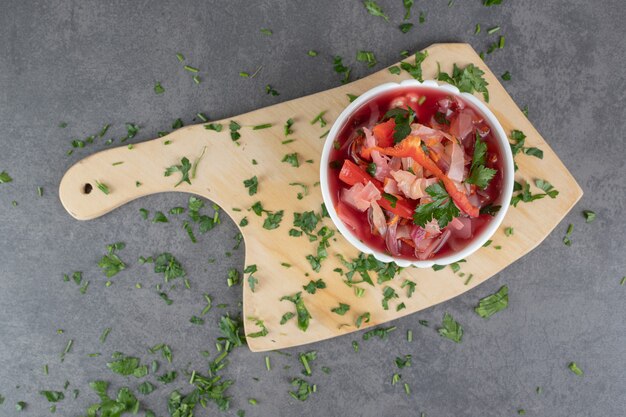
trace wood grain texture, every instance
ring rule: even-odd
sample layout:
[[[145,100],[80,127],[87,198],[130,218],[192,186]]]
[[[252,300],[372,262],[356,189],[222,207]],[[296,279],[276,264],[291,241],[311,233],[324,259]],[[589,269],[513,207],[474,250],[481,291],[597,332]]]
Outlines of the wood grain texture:
[[[463,278],[449,268],[439,271],[408,268],[388,284],[401,296],[390,304],[389,311],[382,308],[382,288],[367,286],[364,297],[358,298],[333,269],[342,267],[335,253],[350,259],[359,254],[337,233],[319,273],[313,272],[305,256],[316,252],[317,243],[303,237],[291,237],[287,234],[293,223],[293,213],[314,210],[319,213],[322,198],[319,186],[314,185],[319,179],[319,159],[324,140],[320,137],[348,103],[347,93],[358,95],[379,84],[409,78],[408,74],[393,75],[385,69],[350,84],[220,121],[225,126],[221,133],[207,130],[201,125],[182,128],[162,138],[138,144],[131,149],[120,147],[91,155],[69,169],[60,184],[60,198],[67,211],[77,219],[86,220],[100,216],[129,201],[148,194],[175,191],[197,194],[214,201],[238,223],[246,216],[250,223],[241,229],[246,245],[245,266],[256,264],[258,284],[254,293],[243,279],[243,317],[247,334],[259,330],[248,316],[263,320],[270,333],[265,337],[247,338],[251,351],[265,351],[309,343],[356,331],[355,318],[366,312],[371,313],[371,321],[360,328],[367,328],[424,309],[457,296],[480,284],[537,246],[554,228],[581,197],[582,191],[570,173],[519,109],[493,74],[468,44],[437,44],[427,48],[429,56],[422,65],[425,80],[434,78],[439,62],[442,70],[450,72],[454,62],[461,67],[471,63],[483,69],[489,85],[490,101],[487,105],[500,121],[506,132],[519,128],[527,135],[526,144],[543,149],[543,160],[521,154],[516,158],[519,168],[515,179],[531,182],[538,178],[549,180],[560,193],[556,199],[545,198],[529,204],[523,203],[509,210],[500,230],[492,238],[494,244],[478,251],[462,264]],[[295,318],[280,326],[281,315],[294,309],[293,304],[279,298],[299,292],[312,279],[323,278],[328,287],[312,295],[301,292],[312,317],[309,328],[305,333],[297,328]],[[180,174],[164,177],[166,167],[179,163],[183,156],[193,162],[206,149],[191,185],[184,183],[174,188]],[[278,230],[265,230],[262,226],[265,216],[259,218],[249,209],[258,200],[269,211],[284,210],[284,217]],[[231,119],[243,125],[238,147],[231,141],[227,125]],[[259,194],[249,196],[242,182],[254,175],[259,178]],[[285,139],[283,125],[289,117],[295,120],[292,144],[280,144]],[[105,183],[111,190],[107,196],[96,188],[89,194],[83,192],[85,183],[95,185],[96,180]],[[296,168],[280,161],[284,154],[298,152],[301,167]],[[417,283],[415,295],[408,299],[400,285],[407,278]],[[290,185],[293,181],[308,185],[309,194],[299,201],[296,197],[299,187]],[[350,310],[344,317],[330,312],[341,302],[351,305]],[[309,122],[322,110],[329,125],[323,128]],[[273,123],[270,129],[252,130],[252,125]],[[512,226],[516,234],[506,238],[502,230]],[[407,308],[396,313],[396,305],[403,301]],[[469,273],[474,277],[468,285],[464,284]],[[325,224],[332,227],[330,219],[324,219]],[[281,263],[291,263],[291,268],[283,267]]]

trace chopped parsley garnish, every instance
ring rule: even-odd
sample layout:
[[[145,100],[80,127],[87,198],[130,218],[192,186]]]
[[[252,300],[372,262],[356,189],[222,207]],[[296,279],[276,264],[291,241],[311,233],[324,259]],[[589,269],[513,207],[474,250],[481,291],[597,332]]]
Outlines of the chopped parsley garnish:
[[[331,312],[335,313],[342,316],[347,312],[350,310],[350,306],[348,304],[340,303],[339,302],[339,306],[331,309]]]
[[[388,16],[384,13],[382,9],[375,1],[371,0],[368,0],[363,3],[368,13],[372,15],[372,16],[381,17],[385,19],[386,21],[390,21],[389,20]]]
[[[284,132],[285,136],[287,136],[293,133],[293,130],[291,129],[294,123],[294,119],[290,118],[285,122],[284,128]]]
[[[356,60],[359,62],[366,62],[368,65],[368,67],[372,67],[376,65],[377,62],[374,53],[371,51],[358,51],[356,56]]]
[[[271,30],[267,28],[263,28],[259,30],[261,31],[260,32],[265,35],[269,36],[273,34],[272,30]]]
[[[512,227],[508,227],[504,229],[504,233],[506,237],[513,235],[514,233],[514,229]]]
[[[110,194],[110,190],[108,186],[104,183],[102,183],[96,180],[95,182],[98,189],[106,195]]]
[[[568,365],[568,367],[572,373],[573,372],[575,375],[579,376],[583,376],[584,372],[582,370],[576,363],[577,362],[570,362]]]
[[[554,188],[550,183],[544,180],[540,179],[536,179],[535,181],[535,185],[546,193],[549,197],[553,199],[557,197],[559,193],[559,191],[555,189]]]
[[[571,246],[571,242],[570,238],[573,231],[573,224],[569,224],[568,228],[567,229],[566,234],[563,238],[563,243],[567,246]]]
[[[160,211],[156,211],[152,221],[152,223],[168,223],[169,221],[165,215],[165,214]]]
[[[206,130],[212,130],[217,132],[221,132],[222,130],[222,125],[218,123],[208,123],[210,124],[205,124],[204,126]]]
[[[306,381],[300,378],[293,378],[291,384],[297,389],[294,391],[288,391],[291,397],[298,400],[303,401],[307,400],[310,394],[316,392],[316,384],[310,384]]]
[[[405,279],[401,286],[401,288],[403,288],[407,287],[407,298],[411,298],[416,288],[416,283],[407,279]]]
[[[453,319],[453,318],[449,313],[445,313],[443,319],[442,323],[442,327],[438,329],[438,333],[443,337],[447,338],[457,343],[461,342],[463,334],[463,330],[461,325]]]
[[[281,161],[281,162],[285,162],[290,164],[292,167],[296,167],[296,168],[300,166],[298,158],[298,154],[295,152],[290,154],[286,154]]]
[[[526,183],[523,185],[517,182],[514,183],[514,192],[519,192],[518,194],[514,195],[511,200],[511,206],[512,204],[515,208],[519,202],[530,202],[549,196],[555,199],[559,192],[551,186],[552,185],[542,180],[537,180],[543,182],[540,182],[541,186],[540,188],[545,188],[546,193],[542,194],[532,194],[530,191],[530,184]]]
[[[495,293],[480,299],[479,303],[477,307],[475,307],[475,312],[483,318],[489,318],[494,314],[508,307],[508,286],[503,286]]]
[[[318,289],[322,289],[326,288],[326,284],[321,278],[316,281],[311,280],[307,285],[303,286],[304,290],[311,294],[315,294]]]
[[[348,93],[349,94],[346,94],[348,98],[350,103],[351,103],[359,97],[360,96],[356,95]]]
[[[166,283],[173,279],[186,276],[186,273],[182,267],[179,261],[170,253],[165,252],[159,255],[158,255],[154,262],[154,273],[163,273],[164,279]]]
[[[483,5],[487,6],[500,5],[502,2],[502,0],[483,0]]]
[[[402,19],[407,20],[411,17],[411,9],[414,3],[414,0],[403,0],[403,6],[405,10],[404,18]]]
[[[280,324],[283,325],[292,318],[295,317],[295,313],[291,312],[286,312],[288,313],[283,314],[282,318],[281,316]]]
[[[398,75],[402,72],[401,71],[400,67],[396,66],[391,66],[393,67],[389,67],[388,70],[391,74]]]
[[[321,112],[315,117],[315,118],[311,120],[310,124],[313,125],[319,122],[320,126],[320,127],[324,127],[328,124],[327,123],[323,116],[324,116],[327,111],[325,110]]]
[[[154,86],[154,92],[157,94],[161,94],[165,92],[165,90],[162,86],[160,82],[156,82]]]
[[[317,56],[318,54],[318,52],[314,50],[309,50],[307,53],[308,56],[313,57]]]
[[[471,184],[475,184],[478,188],[483,189],[487,188],[487,187],[497,172],[495,169],[487,168],[485,167],[486,159],[487,147],[486,143],[481,140],[477,132],[472,162],[469,176],[466,181]]]
[[[315,351],[307,351],[309,352],[304,352],[299,354],[299,359],[303,366],[304,366],[304,371],[303,369],[302,373],[307,376],[311,376],[312,375],[312,371],[309,362],[314,360],[317,359],[317,352]]]
[[[369,323],[371,318],[371,314],[369,312],[365,312],[357,317],[355,321],[355,324],[357,328],[360,328],[363,323]]]
[[[411,23],[403,23],[399,25],[399,29],[400,29],[402,33],[408,33],[410,30],[414,25]],[[396,66],[395,68],[397,68]]]
[[[0,183],[8,183],[13,181],[12,177],[5,171],[3,170],[4,171],[0,172]]]
[[[501,77],[504,81],[510,81],[511,79],[511,75],[509,71],[504,72]]]
[[[389,119],[393,118],[395,122],[395,126],[393,135],[394,143],[398,143],[407,137],[411,132],[411,128],[410,126],[413,122],[415,118],[415,114],[411,107],[407,109],[399,108],[395,108],[390,110],[385,114],[384,118]]]
[[[39,392],[39,393],[44,396],[47,400],[49,402],[57,402],[63,400],[65,397],[64,393],[60,391],[55,391],[43,390]]]
[[[596,214],[594,211],[588,210],[583,210],[583,214],[585,217],[585,219],[586,223],[590,223],[594,221],[596,218]]]
[[[262,227],[268,230],[273,230],[278,228],[279,227],[283,217],[284,211],[280,210],[275,212],[270,212],[266,211],[267,217],[264,222]]]
[[[471,64],[469,64],[462,70],[454,63],[452,75],[442,72],[439,67],[436,78],[437,80],[446,82],[455,86],[462,92],[472,93],[477,92],[481,92],[486,102],[489,102],[489,94],[487,88],[488,84],[483,77],[484,73],[481,69]]]
[[[377,168],[376,164],[372,162],[367,165],[366,172],[373,177],[375,176]]]
[[[108,278],[114,276],[121,271],[125,269],[126,265],[118,256],[114,251],[124,249],[125,243],[119,242],[107,246],[108,254],[104,255],[98,263],[98,265],[103,271]]]
[[[351,70],[349,67],[343,65],[341,56],[335,56],[333,60],[333,67],[336,73],[340,74],[344,74],[344,75],[341,81],[342,84],[346,84],[349,81]]]
[[[88,415],[99,416],[120,416],[125,413],[129,413],[134,414],[138,412],[140,404],[136,397],[126,386],[119,389],[116,398],[110,398],[107,393],[109,383],[104,381],[92,381],[89,385],[96,393],[100,399],[100,403],[96,403],[89,406],[87,413]]]
[[[363,340],[369,340],[370,338],[377,337],[381,340],[386,340],[391,332],[395,331],[397,329],[395,325],[390,327],[384,328],[377,328],[364,333],[363,336]]]
[[[113,372],[124,376],[133,375],[140,366],[140,360],[135,357],[126,356],[122,354],[119,354],[113,357],[117,360],[107,363],[107,367]]]
[[[181,178],[179,182],[175,184],[175,188],[183,182],[186,182],[191,185],[191,181],[189,176],[192,166],[187,157],[182,157],[180,165],[173,165],[169,167],[165,170],[164,176],[168,177],[172,175],[172,174],[176,172],[180,172]]]
[[[229,124],[230,135],[232,140],[232,141],[236,141],[240,139],[241,135],[238,131],[241,129],[241,125],[240,125],[236,122],[232,120],[231,120]]]
[[[383,293],[382,305],[385,311],[389,309],[389,305],[388,304],[392,299],[399,298],[398,294],[397,294],[393,288],[387,286],[387,287],[384,288]]]
[[[258,179],[256,175],[251,178],[243,181],[244,187],[248,189],[248,192],[250,196],[251,196],[257,193],[258,189]]]
[[[406,367],[410,367],[411,365],[412,355],[408,354],[403,357],[396,357],[395,361],[394,361],[396,365],[399,369],[402,369]]]
[[[267,84],[265,87],[265,90],[266,94],[273,96],[278,96],[279,94],[271,85]]]
[[[433,201],[430,203],[419,205],[417,206],[413,215],[414,223],[424,228],[426,224],[433,219],[437,219],[439,226],[443,229],[454,218],[459,216],[460,212],[452,200],[441,182],[439,182],[426,188],[426,191]]]
[[[248,317],[248,320],[250,320],[254,322],[261,330],[251,333],[248,334],[247,337],[257,338],[266,336],[269,332],[264,323],[263,320],[253,317]]]
[[[307,331],[309,324],[309,320],[311,316],[305,305],[303,300],[301,297],[301,291],[291,296],[284,296],[279,300],[281,301],[285,300],[294,303],[296,309],[298,328],[303,331]]]
[[[415,79],[419,80],[421,83],[423,80],[422,69],[421,65],[428,55],[428,51],[421,52],[417,51],[415,55],[415,63],[411,64],[407,62],[401,62],[400,67],[411,75]]]

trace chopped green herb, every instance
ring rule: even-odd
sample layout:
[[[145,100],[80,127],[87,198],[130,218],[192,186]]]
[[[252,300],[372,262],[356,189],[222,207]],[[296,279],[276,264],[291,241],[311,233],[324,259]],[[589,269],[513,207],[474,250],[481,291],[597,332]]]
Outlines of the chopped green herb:
[[[5,171],[1,171],[3,172],[0,172],[0,185],[1,183],[5,183],[12,182],[13,181],[12,177]]]
[[[318,52],[314,50],[309,50],[307,53],[308,56],[313,57],[317,56],[318,54]]]
[[[311,280],[307,285],[302,287],[304,290],[311,294],[315,294],[317,290],[318,289],[322,289],[326,288],[326,284],[325,283],[322,279],[319,279],[316,281]]]
[[[449,313],[445,313],[443,318],[442,327],[438,329],[438,333],[443,337],[447,338],[457,343],[461,342],[463,334],[463,330],[461,325],[453,319],[453,318]]]
[[[511,75],[509,71],[506,71],[506,72],[502,74],[501,78],[506,81],[510,81],[511,79]]]
[[[265,90],[266,94],[273,96],[278,96],[279,94],[271,85],[267,84],[265,87]]]
[[[568,365],[568,368],[575,374],[579,376],[583,376],[584,373],[583,372],[581,368],[574,362],[570,362]]]
[[[411,132],[411,128],[410,126],[413,122],[415,118],[415,114],[411,107],[407,109],[399,108],[395,108],[388,111],[387,112],[384,117],[387,118],[393,118],[395,122],[395,126],[393,135],[394,143],[398,143],[408,136]]]
[[[348,98],[350,103],[351,103],[359,97],[358,95],[351,94],[347,93],[349,94],[346,94]]]
[[[156,211],[152,221],[152,223],[168,223],[169,221],[165,215],[165,214],[160,211]]]
[[[331,309],[331,312],[335,313],[342,316],[347,312],[350,310],[350,306],[348,304],[340,303],[339,302],[339,306]]]
[[[341,56],[335,56],[333,59],[333,67],[336,73],[344,75],[341,81],[342,85],[348,82],[350,77],[351,69],[348,67],[343,65]]]
[[[369,312],[365,312],[357,317],[355,321],[355,324],[357,328],[360,328],[363,323],[369,323],[370,321],[371,315]]]
[[[474,34],[479,34],[481,31],[481,26],[478,22],[475,27]]]
[[[96,180],[95,182],[98,189],[106,195],[110,194],[110,190],[108,186],[107,185]]]
[[[484,318],[489,318],[494,314],[508,307],[508,286],[503,286],[495,293],[480,299],[479,303],[475,310],[478,315]]]
[[[248,317],[248,320],[250,320],[254,322],[261,330],[251,333],[248,334],[247,337],[257,338],[266,336],[269,332],[269,331],[264,324],[265,323],[261,320],[253,317]]]
[[[417,51],[415,55],[415,63],[411,64],[404,61],[400,63],[400,67],[411,75],[415,79],[421,82],[423,81],[422,67],[421,66],[424,61],[428,55],[428,51],[421,52]]]
[[[504,229],[504,233],[506,237],[513,235],[514,233],[514,229],[512,227],[508,227]]]
[[[368,0],[363,3],[368,13],[372,15],[372,16],[381,17],[385,19],[386,21],[390,21],[387,15],[385,15],[382,9],[375,1],[371,0]]]
[[[98,263],[98,265],[103,271],[108,278],[116,275],[121,271],[125,269],[126,265],[119,257],[115,252],[117,250],[121,250],[126,246],[122,242],[118,242],[107,246],[108,254],[104,255]]]
[[[298,400],[303,401],[307,400],[310,394],[316,392],[316,386],[310,384],[306,381],[300,378],[294,378],[291,383],[292,386],[296,387],[296,391],[288,391],[291,397]]]
[[[294,303],[296,310],[298,324],[298,328],[303,331],[307,331],[309,324],[309,320],[311,316],[305,305],[303,300],[301,297],[301,292],[298,292],[292,296],[284,296],[279,300],[281,301],[285,300]]]
[[[175,184],[175,188],[183,182],[186,182],[191,185],[191,181],[189,175],[190,171],[192,167],[190,162],[187,157],[182,157],[180,165],[173,165],[169,167],[165,170],[164,176],[168,177],[172,175],[173,173],[177,172],[181,172],[181,178],[179,182]]]
[[[99,339],[100,343],[105,343],[106,340],[108,336],[112,329],[109,327],[108,327],[104,329]]]
[[[469,64],[462,70],[454,63],[452,75],[442,72],[439,67],[436,79],[456,86],[462,92],[472,93],[477,92],[481,92],[486,102],[489,102],[489,94],[487,88],[488,84],[483,77],[484,73],[481,69],[471,64]]]
[[[238,131],[242,128],[241,127],[237,122],[231,120],[229,124],[230,135],[232,140],[232,141],[236,141],[240,139],[241,135]]]
[[[405,9],[404,20],[408,20],[411,16],[411,9],[414,3],[414,0],[403,0],[403,5],[404,9]]]
[[[244,185],[244,187],[248,189],[248,192],[250,196],[251,196],[257,193],[258,187],[258,179],[256,175],[251,178],[243,181]]]
[[[400,67],[396,66],[391,66],[393,67],[389,67],[388,70],[391,74],[398,75],[402,72],[401,71]]]
[[[272,30],[271,30],[267,28],[264,28],[260,29],[260,32],[265,35],[267,35],[269,36],[273,34]]]
[[[161,94],[165,92],[165,90],[162,86],[160,82],[156,82],[154,86],[154,92],[157,94]]]
[[[377,62],[374,53],[370,51],[358,51],[356,56],[356,60],[359,62],[366,62],[368,65],[368,67],[372,67],[376,65]]]
[[[296,168],[300,166],[298,158],[298,154],[294,152],[290,154],[286,154],[281,161],[281,162],[285,162],[290,164],[292,167],[296,167]]]
[[[217,132],[221,132],[223,126],[221,124],[215,123],[208,123],[210,124],[205,124],[204,126],[206,130],[212,130]]]
[[[185,277],[186,273],[182,267],[179,261],[170,253],[164,252],[156,257],[154,264],[154,273],[163,273],[164,277],[164,281],[167,283],[171,280],[181,277]]]
[[[446,227],[449,222],[460,214],[459,210],[456,206],[443,186],[444,185],[440,182],[426,188],[426,192],[431,196],[432,202],[426,204],[418,205],[415,210],[413,217],[414,223],[423,227],[432,219],[436,219],[440,227],[442,228]]]

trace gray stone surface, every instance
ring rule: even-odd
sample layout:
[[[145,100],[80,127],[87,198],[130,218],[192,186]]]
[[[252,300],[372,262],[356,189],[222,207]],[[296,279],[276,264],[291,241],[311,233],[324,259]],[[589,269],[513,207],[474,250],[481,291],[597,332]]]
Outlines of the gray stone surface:
[[[264,355],[237,348],[224,375],[234,378],[230,415],[243,408],[248,416],[419,416],[514,416],[522,407],[528,416],[623,416],[626,408],[626,338],[624,268],[625,225],[624,110],[626,103],[624,75],[626,9],[623,0],[596,2],[577,0],[505,2],[501,7],[484,8],[479,0],[446,5],[446,1],[415,2],[413,23],[419,10],[426,12],[427,21],[404,36],[397,28],[402,15],[401,1],[380,0],[392,22],[368,15],[359,1],[273,2],[131,1],[1,1],[0,10],[0,171],[7,170],[15,180],[0,187],[0,394],[6,397],[0,416],[50,414],[39,389],[79,388],[80,397],[59,402],[57,416],[80,416],[96,397],[87,382],[100,378],[135,388],[139,380],[114,375],[104,365],[115,350],[150,360],[146,347],[163,342],[173,346],[174,363],[161,369],[206,369],[200,350],[214,351],[218,317],[225,311],[237,312],[241,289],[225,287],[226,269],[243,266],[243,249],[231,251],[237,227],[228,219],[193,245],[181,228],[181,218],[164,225],[140,220],[139,207],[165,211],[186,202],[186,195],[170,194],[143,198],[92,222],[76,222],[61,208],[56,189],[65,170],[78,160],[105,147],[101,141],[66,157],[71,139],[95,133],[106,123],[113,124],[107,137],[122,137],[126,121],[143,126],[134,142],[153,138],[180,116],[188,124],[199,110],[215,120],[336,86],[339,78],[332,70],[332,55],[342,55],[358,77],[397,61],[401,50],[423,48],[434,42],[464,41],[483,51],[498,35],[486,35],[486,28],[500,24],[507,46],[486,58],[496,75],[509,69],[513,79],[505,85],[520,106],[529,105],[530,118],[585,189],[582,201],[540,247],[478,288],[451,301],[392,323],[399,328],[387,341],[361,341],[361,351],[354,354],[350,341],[362,338],[356,334],[289,351],[292,355],[310,348],[319,351],[312,380],[319,391],[303,404],[288,396],[289,380],[301,372],[297,358],[270,353],[274,369],[265,371]],[[173,252],[187,269],[192,288],[168,291],[175,304],[167,307],[153,289],[160,277],[135,259],[167,250]],[[118,241],[128,244],[120,256],[132,266],[112,279],[110,288],[96,265],[107,244]],[[478,299],[506,284],[510,289],[510,307],[487,321],[472,312]],[[182,373],[178,380],[141,399],[143,406],[167,416],[166,398],[174,388],[190,389]],[[434,329],[448,310],[466,329],[462,345],[440,338]],[[396,355],[413,354],[413,366],[399,371],[412,390],[410,397],[390,382]],[[187,320],[202,309],[204,291],[229,308],[210,311],[205,326],[195,326]],[[73,283],[62,282],[62,274],[79,270],[92,283],[84,296]],[[373,50],[380,63],[374,70],[353,61],[357,49]],[[184,54],[188,63],[199,67],[202,84],[196,85],[175,58],[176,51]],[[584,224],[581,209],[595,209],[599,218],[591,225]],[[569,222],[575,225],[570,248],[561,241]],[[575,360],[586,373],[577,378],[566,367]],[[252,71],[263,65],[256,79],[240,79],[239,71]],[[59,355],[70,338],[75,343],[62,364]],[[277,98],[264,94],[264,86],[269,83],[281,93]],[[97,338],[106,326],[113,329],[104,345]],[[158,79],[167,91],[157,97],[152,89]],[[18,401],[28,402],[26,410],[18,414],[13,405]],[[196,415],[216,415],[214,404]],[[414,342],[405,341],[406,329],[414,330]],[[473,36],[474,24],[481,22],[484,32]],[[270,37],[258,33],[265,26],[274,30]],[[310,48],[321,52],[315,59],[305,55]],[[417,324],[418,318],[431,321],[430,329]],[[37,186],[44,186],[44,197],[37,197]],[[259,406],[248,405],[250,396],[258,399]],[[321,365],[331,368],[329,376],[320,371]]]

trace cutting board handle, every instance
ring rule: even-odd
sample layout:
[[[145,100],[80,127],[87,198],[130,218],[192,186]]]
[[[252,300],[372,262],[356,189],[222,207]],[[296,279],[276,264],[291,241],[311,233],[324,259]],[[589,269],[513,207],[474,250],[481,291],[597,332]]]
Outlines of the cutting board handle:
[[[212,169],[202,169],[202,180],[196,178],[191,180],[191,185],[184,182],[176,186],[182,175],[178,171],[165,178],[164,174],[167,167],[181,164],[181,154],[186,156],[192,164],[205,152],[197,168],[199,173],[202,162],[208,163],[211,143],[207,141],[202,125],[196,125],[183,128],[161,138],[137,144],[122,146],[94,154],[80,161],[71,167],[62,178],[59,189],[60,200],[67,211],[77,220],[88,220],[101,216],[130,201],[140,197],[156,193],[172,191],[209,195],[211,190],[206,185],[212,181],[211,175],[216,175]]]

